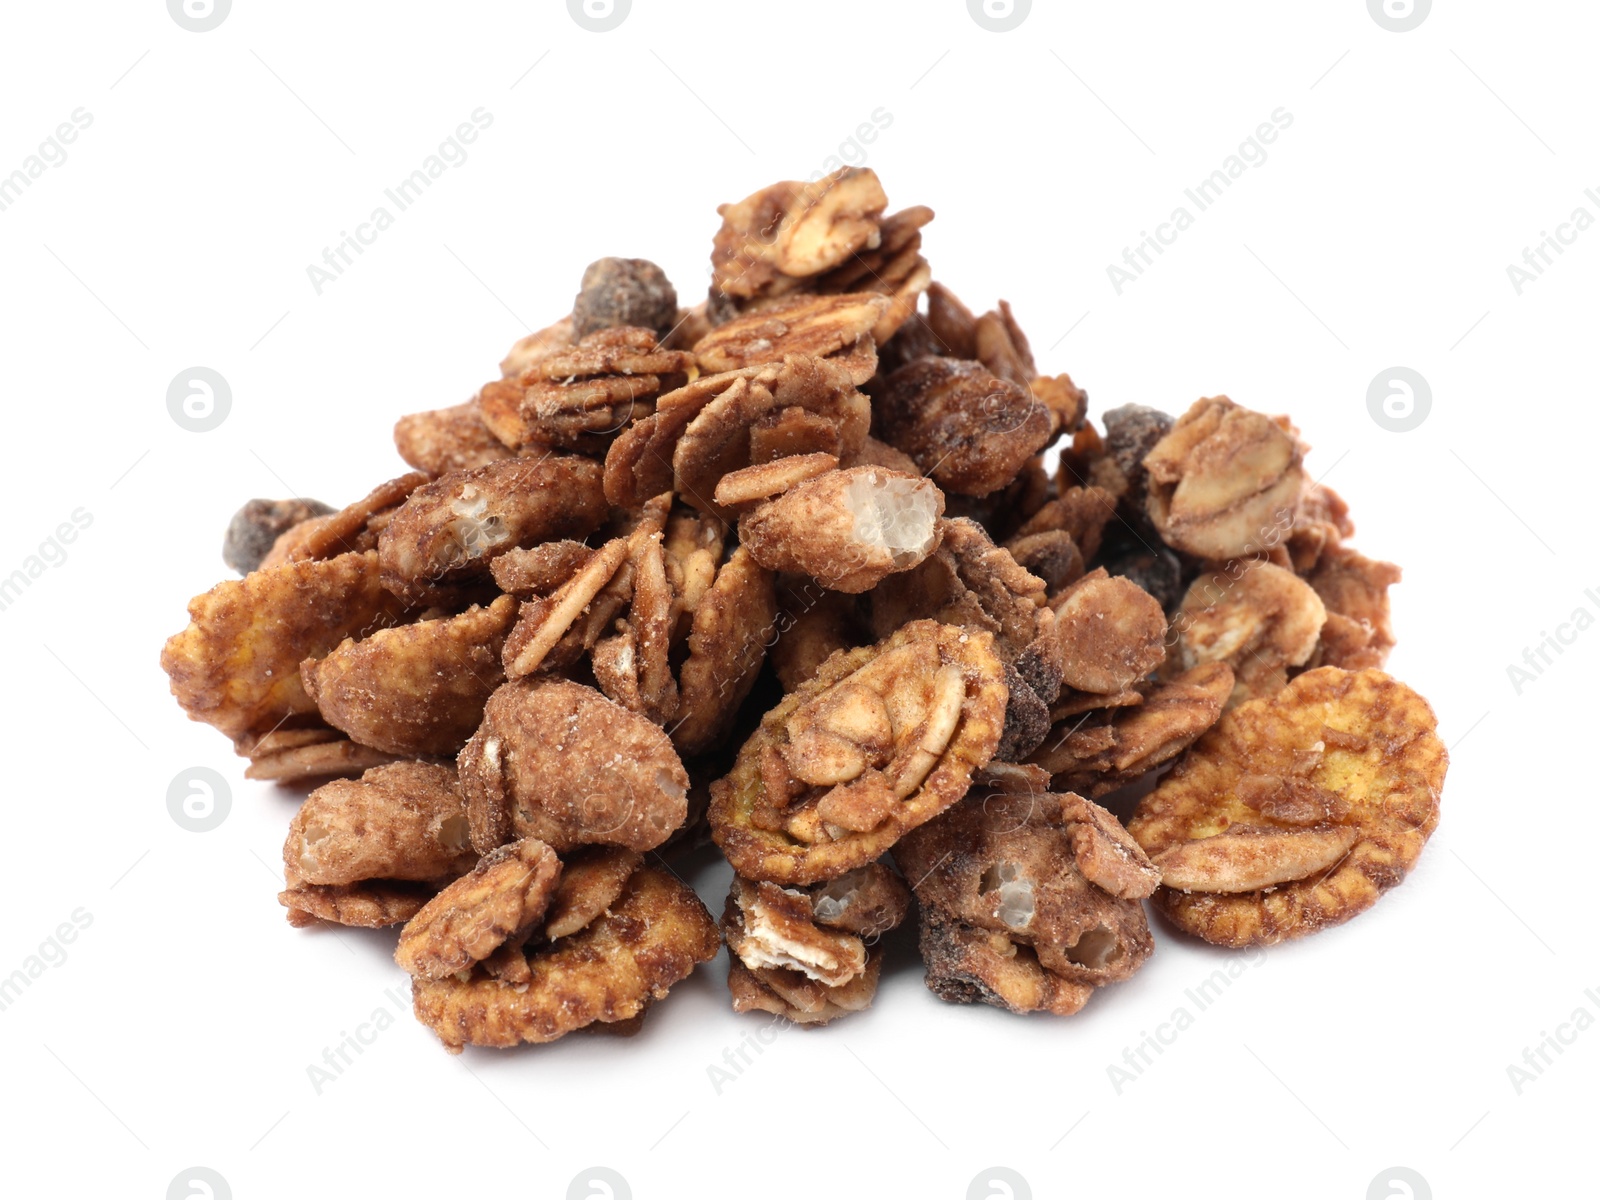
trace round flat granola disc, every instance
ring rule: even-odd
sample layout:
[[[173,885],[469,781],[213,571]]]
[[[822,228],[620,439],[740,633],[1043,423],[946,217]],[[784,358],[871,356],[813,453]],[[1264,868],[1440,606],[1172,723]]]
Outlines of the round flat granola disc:
[[[1224,716],[1159,787],[1142,801],[1128,829],[1164,875],[1155,903],[1178,928],[1216,944],[1237,947],[1276,943],[1349,920],[1372,906],[1383,892],[1399,884],[1413,867],[1437,821],[1447,758],[1430,705],[1412,689],[1377,670],[1354,672],[1329,667],[1303,673],[1277,696],[1244,703]]]

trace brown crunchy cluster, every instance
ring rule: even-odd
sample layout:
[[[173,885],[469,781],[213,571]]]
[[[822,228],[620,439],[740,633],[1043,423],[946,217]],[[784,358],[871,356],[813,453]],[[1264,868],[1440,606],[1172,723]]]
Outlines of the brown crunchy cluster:
[[[1161,872],[1164,887],[1156,902],[1178,927],[1220,945],[1239,946],[1274,943],[1347,921],[1373,905],[1382,893],[1403,881],[1436,826],[1447,758],[1430,705],[1418,694],[1380,671],[1325,667],[1304,673],[1274,697],[1249,701],[1229,713],[1142,803],[1128,827]]]
[[[1078,795],[1050,793],[1042,770],[1010,766],[986,774],[959,805],[908,835],[894,848],[896,863],[915,884],[922,920],[921,942],[931,991],[956,1003],[983,1002],[1021,1013],[1040,1010],[1068,1016],[1080,1009],[1097,987],[1128,979],[1152,953],[1153,943],[1141,902],[1157,888],[1160,876],[1112,814]]]
[[[1436,821],[1445,760],[1425,701],[1380,671],[1395,641],[1388,595],[1400,569],[1357,553],[1344,500],[1309,478],[1295,425],[1215,396],[1176,416],[1128,404],[1088,420],[1088,394],[1066,374],[1044,375],[1009,303],[979,314],[933,278],[922,244],[931,209],[892,207],[875,172],[850,167],[808,183],[780,182],[718,210],[708,297],[686,309],[663,270],[645,259],[600,258],[585,271],[570,313],[520,339],[469,401],[400,418],[393,443],[409,469],[340,509],[303,499],[250,501],[230,523],[223,557],[240,575],[197,597],[161,657],[180,707],[230,738],[252,778],[311,788],[289,826],[280,899],[292,923],[399,928],[395,959],[414,979],[415,1014],[451,1049],[550,1041],[579,1029],[635,1033],[650,1006],[726,943],[732,1006],[815,1027],[868,1007],[915,897],[928,988],[945,1000],[1067,1015],[1138,969],[1153,950],[1145,897],[1181,930],[1228,946],[1277,941],[1350,918],[1405,876]],[[669,862],[714,844],[736,871],[720,926]]]
[[[884,950],[882,937],[900,925],[910,909],[911,893],[903,881],[882,863],[871,863],[825,883],[800,890],[735,876],[724,913],[721,930],[729,950],[729,986],[736,1012],[764,1011],[810,1027],[868,1008],[876,992]]]

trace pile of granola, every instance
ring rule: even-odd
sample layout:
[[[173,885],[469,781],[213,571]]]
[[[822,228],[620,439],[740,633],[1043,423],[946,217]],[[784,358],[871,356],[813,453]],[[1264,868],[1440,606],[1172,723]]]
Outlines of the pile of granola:
[[[1354,551],[1346,505],[1305,471],[1306,446],[1293,424],[1214,396],[1175,416],[1133,405],[1087,420],[1087,395],[1068,375],[1043,376],[1008,304],[978,316],[933,278],[921,244],[930,209],[893,212],[874,172],[849,168],[810,184],[780,183],[720,209],[709,299],[688,309],[654,263],[604,258],[587,269],[570,315],[516,343],[493,378],[463,405],[401,418],[394,443],[411,470],[340,510],[307,499],[251,500],[230,523],[224,559],[242,575],[197,598],[161,658],[181,707],[231,737],[250,778],[310,786],[282,850],[289,922],[400,927],[395,959],[414,979],[414,1013],[451,1049],[549,1041],[579,1029],[633,1033],[651,1005],[727,944],[732,1007],[820,1025],[867,1007],[878,985],[886,938],[915,911],[929,988],[944,1000],[1066,1015],[1139,969],[1154,950],[1146,899],[1178,930],[1227,947],[1274,943],[1351,919],[1406,876],[1436,824],[1447,758],[1426,701],[1380,670],[1394,642],[1387,595],[1400,570]],[[712,841],[736,872],[720,923],[671,867]]]

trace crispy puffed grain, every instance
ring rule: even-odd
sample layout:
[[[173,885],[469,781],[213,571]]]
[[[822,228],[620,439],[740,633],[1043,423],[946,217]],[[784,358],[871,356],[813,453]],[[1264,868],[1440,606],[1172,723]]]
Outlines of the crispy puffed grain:
[[[280,536],[289,530],[314,518],[329,515],[335,511],[331,506],[313,499],[298,498],[281,500],[252,499],[240,508],[231,519],[226,531],[222,556],[227,565],[243,576],[258,569]]]
[[[398,419],[394,429],[393,438],[400,457],[408,464],[432,477],[479,468],[512,455],[514,451],[503,443],[485,425],[476,399],[452,407],[409,415]]]
[[[688,656],[678,670],[679,696],[678,720],[670,732],[674,743],[685,756],[703,754],[727,739],[733,718],[754,685],[776,627],[777,605],[773,574],[759,565],[742,545],[719,570],[712,585],[695,608],[687,640]]]
[[[287,919],[292,926],[303,927],[322,921],[351,927],[380,928],[402,924],[412,919],[438,890],[438,884],[378,880],[346,885],[302,885],[279,892],[278,900],[287,910]]]
[[[867,168],[844,168],[811,183],[783,182],[769,186],[737,203],[718,207],[723,223],[713,241],[713,289],[728,297],[747,299],[793,291],[804,280],[839,266],[858,251],[877,247],[881,241],[879,221],[889,202],[875,173]]]
[[[821,452],[790,455],[760,462],[723,476],[717,485],[713,498],[716,504],[725,508],[735,509],[775,497],[800,484],[839,468],[841,460],[835,455]]]
[[[312,791],[294,816],[282,851],[286,884],[345,885],[371,880],[431,881],[470,870],[476,858],[469,843],[465,805],[452,768],[424,762],[398,762],[367,770],[359,780],[337,780]]]
[[[718,373],[782,361],[793,354],[825,359],[839,357],[841,367],[850,370],[852,383],[866,382],[877,366],[875,349],[864,371],[851,355],[864,340],[871,347],[871,332],[891,305],[889,298],[871,292],[818,296],[799,296],[732,320],[714,329],[694,346],[694,354],[703,372]]]
[[[496,585],[502,592],[525,599],[547,595],[565,584],[590,558],[595,552],[582,542],[564,539],[529,547],[510,550],[496,557],[491,565],[491,573]]]
[[[758,563],[773,570],[807,575],[831,590],[855,594],[869,590],[890,574],[917,566],[939,545],[945,498],[934,484],[923,478],[873,467],[831,471],[794,487],[744,514],[739,521],[740,539]]]
[[[483,854],[514,837],[535,836],[560,852],[596,842],[646,851],[660,845],[685,821],[688,775],[666,734],[654,724],[612,702],[595,689],[563,679],[536,677],[506,682],[488,699],[481,725],[457,758],[470,821],[472,844]]]
[[[571,852],[567,858],[557,887],[544,914],[544,923],[539,935],[548,941],[554,941],[578,932],[603,913],[616,901],[643,860],[637,851],[615,846],[586,846]]]
[[[1075,583],[1055,604],[1056,631],[1062,650],[1064,685],[1085,692],[1113,694],[1126,690],[1156,669],[1166,658],[1167,619],[1159,603],[1130,580],[1109,575],[1101,568]]]
[[[788,885],[829,880],[876,859],[906,832],[938,815],[964,795],[974,771],[989,761],[1000,740],[1007,698],[1004,670],[991,634],[915,620],[878,645],[836,654],[811,678],[764,717],[760,729],[743,745],[731,774],[713,785],[710,816],[713,837],[738,872],[748,877]],[[870,831],[832,827],[819,813],[823,801],[862,788],[885,788],[894,802]]]
[[[1086,724],[1075,714],[1067,713],[1029,760],[1052,774],[1055,788],[1096,798],[1122,787],[1178,756],[1217,722],[1234,688],[1233,670],[1225,663],[1208,663],[1193,668],[1153,687],[1142,703],[1118,709],[1102,724]]]
[[[1431,708],[1416,692],[1379,671],[1322,668],[1301,674],[1275,697],[1247,702],[1230,711],[1140,805],[1128,829],[1153,859],[1195,840],[1219,837],[1235,826],[1268,828],[1290,835],[1282,850],[1285,864],[1317,863],[1320,854],[1291,849],[1299,835],[1312,850],[1325,850],[1325,827],[1354,828],[1358,837],[1339,860],[1263,891],[1216,893],[1194,871],[1197,859],[1182,860],[1188,892],[1166,886],[1156,901],[1178,928],[1217,944],[1236,947],[1274,943],[1347,921],[1372,906],[1383,892],[1403,881],[1436,825],[1447,758]],[[1219,868],[1217,886],[1232,886],[1236,879]]]
[[[1347,547],[1333,546],[1324,551],[1307,580],[1324,604],[1331,622],[1335,616],[1342,619],[1332,638],[1325,627],[1314,665],[1340,667],[1351,670],[1382,667],[1395,643],[1388,588],[1401,581],[1401,569],[1393,564],[1370,559]]]
[[[998,377],[980,363],[931,357],[905,365],[884,381],[874,409],[876,435],[909,455],[945,490],[975,496],[984,496],[1006,486],[1051,437],[1051,412],[1022,386]]]
[[[1157,889],[1161,876],[1111,815],[1080,796],[1035,790],[1031,780],[1019,788],[1016,776],[980,782],[969,796],[938,819],[908,834],[894,849],[896,862],[914,885],[921,909],[1031,949],[1042,969],[1069,982],[1099,986],[1129,979],[1152,953],[1153,943],[1140,900]]]
[[[1177,652],[1168,665],[1174,670],[1187,670],[1205,663],[1227,663],[1236,676],[1234,702],[1275,694],[1287,681],[1288,669],[1304,665],[1315,651],[1327,616],[1323,602],[1313,587],[1289,571],[1266,561],[1234,562],[1220,570],[1202,575],[1191,585],[1171,625]]]
[[[418,980],[413,983],[414,1014],[454,1053],[467,1044],[506,1047],[522,1042],[545,1043],[597,1022],[628,1021],[717,952],[720,945],[715,922],[692,891],[666,872],[643,866],[634,873],[622,897],[610,910],[576,933],[528,956],[529,980],[517,987],[477,972],[467,979]]]
[[[844,985],[832,988],[808,978],[802,973],[781,968],[770,968],[753,971],[735,957],[729,963],[728,985],[734,1011],[741,1013],[760,1011],[784,1018],[804,1027],[818,1027],[868,1007],[875,996],[885,949],[879,944],[870,950],[864,970]]]
[[[1286,520],[1291,520],[1304,483],[1301,446],[1291,432],[1275,421],[1221,396],[1197,401],[1142,460],[1148,477],[1147,513],[1162,539],[1178,550],[1217,561],[1245,557],[1274,544]]]
[[[502,460],[475,470],[447,475],[414,491],[379,537],[379,556],[384,586],[396,595],[414,602],[447,600],[472,587],[490,586],[490,565],[495,557],[515,547],[565,538],[581,538],[594,530],[607,515],[600,464],[581,457],[553,455]]]
[[[521,944],[544,914],[562,874],[562,864],[550,847],[537,839],[526,838],[496,849],[483,857],[472,870],[436,894],[403,929],[393,958],[414,979],[441,979],[472,967],[504,946]]]
[[[404,605],[380,586],[378,553],[371,551],[332,558],[291,562],[257,571],[240,580],[223,582],[189,603],[190,625],[165,644],[160,663],[169,676],[172,693],[192,719],[209,723],[232,738],[271,729],[295,714],[314,714],[317,708],[302,686],[298,664],[306,658],[325,655],[349,636],[391,625],[402,619]]]
[[[380,630],[359,641],[347,639],[323,658],[309,658],[301,664],[302,683],[326,722],[366,746],[397,755],[454,755],[477,727],[485,700],[504,679],[499,653],[516,614],[516,600],[503,595],[486,608],[476,606],[459,615]]]
[[[250,762],[244,773],[246,779],[290,785],[337,778],[356,778],[368,769],[396,761],[398,756],[356,743],[345,738],[336,738],[319,743],[248,755]]]

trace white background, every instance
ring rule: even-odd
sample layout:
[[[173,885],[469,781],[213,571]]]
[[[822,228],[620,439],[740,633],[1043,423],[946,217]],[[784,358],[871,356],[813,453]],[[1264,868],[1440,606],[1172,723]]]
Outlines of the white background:
[[[1009,1166],[1041,1197],[1124,1195],[1363,1197],[1384,1168],[1411,1167],[1438,1197],[1571,1194],[1593,1138],[1600,1029],[1587,1029],[1519,1096],[1506,1069],[1600,990],[1590,875],[1597,832],[1590,759],[1599,632],[1586,632],[1519,696],[1506,669],[1600,587],[1593,537],[1594,320],[1600,229],[1589,231],[1519,296],[1505,269],[1600,185],[1593,121],[1594,5],[1443,0],[1415,32],[1385,32],[1361,2],[1040,3],[1015,32],[981,30],[959,0],[635,3],[614,32],[583,30],[557,0],[447,4],[239,0],[214,32],[186,33],[157,1],[7,5],[0,45],[0,174],[10,173],[80,105],[94,123],[0,218],[0,278],[7,417],[2,576],[81,506],[94,522],[0,619],[10,768],[0,976],[19,966],[77,908],[93,922],[1,1017],[7,1193],[161,1198],[183,1167],[210,1166],[244,1198],[430,1194],[558,1197],[594,1163],[622,1172],[635,1196],[963,1196],[980,1168]],[[1102,409],[1131,400],[1177,410],[1210,393],[1295,416],[1315,450],[1309,464],[1353,503],[1360,550],[1404,564],[1392,671],[1433,699],[1453,755],[1441,827],[1410,881],[1353,924],[1267,953],[1120,1095],[1106,1071],[1230,957],[1158,929],[1155,959],[1066,1021],[943,1005],[924,990],[913,951],[900,954],[872,1012],[821,1031],[785,1031],[718,1095],[707,1069],[765,1022],[729,1011],[719,961],[677,989],[633,1042],[578,1037],[550,1047],[451,1058],[384,993],[402,982],[385,934],[292,931],[276,903],[275,863],[296,794],[246,783],[227,743],[177,711],[156,660],[188,597],[223,577],[221,530],[245,498],[304,494],[343,504],[401,469],[388,437],[395,416],[464,400],[520,334],[564,312],[586,262],[605,253],[657,259],[689,298],[702,293],[716,204],[816,170],[881,106],[894,121],[865,151],[896,205],[931,204],[925,249],[938,277],[976,307],[1010,298],[1046,370],[1069,370]],[[1293,126],[1143,277],[1117,295],[1105,269],[1281,106]],[[434,187],[319,297],[305,270],[481,105],[494,123]],[[200,764],[232,782],[232,813],[213,833],[187,833],[167,816],[168,782]],[[222,372],[234,403],[220,429],[191,434],[167,415],[168,382],[195,364]],[[1434,409],[1415,432],[1386,432],[1367,413],[1368,383],[1396,364],[1427,377]],[[306,1068],[380,1007],[399,1019],[318,1095]],[[719,910],[725,875],[709,867],[694,880]]]

